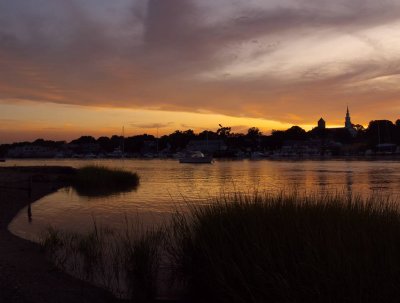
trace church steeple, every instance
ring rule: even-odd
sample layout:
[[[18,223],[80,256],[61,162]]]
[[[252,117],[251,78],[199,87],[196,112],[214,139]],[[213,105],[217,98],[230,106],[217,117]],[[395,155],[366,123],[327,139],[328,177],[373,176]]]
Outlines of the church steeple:
[[[348,106],[347,105],[347,109],[345,121],[345,128],[351,129],[352,127],[351,119]]]

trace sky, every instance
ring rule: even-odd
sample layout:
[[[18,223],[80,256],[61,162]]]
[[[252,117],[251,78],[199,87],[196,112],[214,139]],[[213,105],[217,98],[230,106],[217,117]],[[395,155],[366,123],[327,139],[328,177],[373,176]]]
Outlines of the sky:
[[[219,124],[232,127],[234,131],[245,132],[249,127],[257,126],[265,133],[297,125],[310,130],[322,116],[330,127],[343,125],[347,104],[350,108],[353,123],[367,125],[371,119],[384,119],[395,120],[400,118],[400,1],[388,0],[179,0],[0,0],[0,143],[41,138],[67,140],[83,135],[104,135],[121,134],[123,126],[125,135],[148,133],[161,135],[179,129],[216,130]]]

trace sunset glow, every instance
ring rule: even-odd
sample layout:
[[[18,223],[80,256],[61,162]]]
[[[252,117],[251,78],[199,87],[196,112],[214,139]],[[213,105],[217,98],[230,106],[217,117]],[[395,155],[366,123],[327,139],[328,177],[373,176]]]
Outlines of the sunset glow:
[[[398,120],[400,111],[399,93],[400,89],[400,23],[398,19],[400,4],[396,1],[342,1],[270,0],[266,1],[222,0],[122,0],[118,1],[90,0],[81,1],[41,0],[34,1],[14,0],[0,2],[0,143],[43,138],[68,140],[83,135],[95,136],[120,134],[123,126],[127,135],[147,133],[161,135],[178,130],[192,129],[197,132],[207,129],[216,130],[219,124],[232,127],[234,132],[245,132],[251,126],[259,127],[263,133],[298,125],[308,130],[315,126],[319,118],[323,117],[329,126],[343,126],[346,106],[350,106],[353,123],[366,125],[373,119]]]

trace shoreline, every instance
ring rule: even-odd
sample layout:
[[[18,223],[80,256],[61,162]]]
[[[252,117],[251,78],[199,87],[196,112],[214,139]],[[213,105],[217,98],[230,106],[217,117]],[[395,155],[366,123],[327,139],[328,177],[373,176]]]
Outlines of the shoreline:
[[[331,160],[336,161],[396,161],[400,160],[400,154],[383,154],[381,155],[336,155],[338,156],[328,155],[323,156],[317,155],[313,156],[291,155],[272,155],[256,157],[214,157],[215,160],[227,161],[258,160],[281,161],[327,161]],[[178,159],[171,157],[136,157],[114,158],[105,158],[101,157],[97,158],[85,158],[80,158],[6,158],[4,163],[0,168],[6,168],[12,166],[7,166],[7,162],[14,161],[43,161],[45,160],[58,162],[71,161],[97,161],[129,160],[127,161],[134,160],[142,161],[161,160],[174,161],[178,162]]]
[[[119,301],[106,291],[102,289],[75,278],[56,269],[41,250],[40,245],[18,237],[8,232],[8,225],[22,208],[51,193],[65,186],[65,178],[75,170],[69,167],[53,166],[44,167],[36,166],[34,167],[0,167],[0,272],[0,302],[28,302],[32,303],[47,302],[115,302]]]

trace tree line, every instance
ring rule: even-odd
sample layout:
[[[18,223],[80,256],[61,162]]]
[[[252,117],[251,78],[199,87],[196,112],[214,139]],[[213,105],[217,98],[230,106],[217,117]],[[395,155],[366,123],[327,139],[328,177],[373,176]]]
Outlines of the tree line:
[[[177,130],[170,134],[161,136],[160,138],[147,134],[125,137],[114,135],[110,137],[102,136],[96,139],[92,136],[82,136],[69,142],[38,139],[32,142],[21,142],[0,145],[0,155],[5,156],[8,150],[15,147],[30,145],[46,147],[52,149],[61,149],[67,145],[78,153],[91,146],[97,146],[98,150],[105,153],[109,153],[122,146],[125,152],[132,153],[140,153],[145,145],[151,146],[153,150],[175,152],[184,150],[189,142],[195,140],[222,140],[227,147],[227,153],[240,150],[244,151],[267,150],[275,150],[280,148],[289,141],[294,141],[303,142],[312,140],[321,142],[332,141],[347,145],[357,145],[361,150],[374,149],[377,145],[390,143],[400,145],[400,118],[394,123],[388,120],[375,120],[370,122],[367,129],[360,125],[354,125],[355,135],[353,135],[344,128],[332,130],[315,128],[309,131],[307,131],[298,126],[293,126],[286,130],[273,130],[270,135],[265,135],[256,127],[249,128],[246,133],[236,133],[231,130],[233,128],[220,125],[216,131],[206,130],[196,134],[192,129],[182,131]]]

